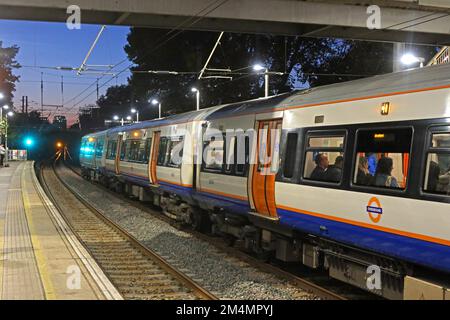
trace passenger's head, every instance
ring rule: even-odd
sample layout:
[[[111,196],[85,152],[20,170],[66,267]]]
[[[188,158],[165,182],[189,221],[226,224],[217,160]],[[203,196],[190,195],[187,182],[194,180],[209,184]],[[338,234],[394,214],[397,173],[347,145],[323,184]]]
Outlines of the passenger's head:
[[[343,156],[338,156],[335,160],[334,166],[342,169],[343,167],[343,160],[344,160]]]
[[[393,169],[393,162],[392,158],[388,157],[382,157],[378,162],[376,173],[376,174],[380,174],[391,175],[391,173]]]
[[[327,168],[329,166],[329,162],[328,157],[326,154],[320,153],[316,156],[315,161],[316,165],[322,168]]]
[[[368,169],[368,159],[365,157],[360,157],[359,160],[359,169],[364,171]]]

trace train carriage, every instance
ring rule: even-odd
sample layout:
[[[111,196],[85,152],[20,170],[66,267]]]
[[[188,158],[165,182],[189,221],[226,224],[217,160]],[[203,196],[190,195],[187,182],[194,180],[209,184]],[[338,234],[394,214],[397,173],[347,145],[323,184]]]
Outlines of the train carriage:
[[[331,276],[367,290],[368,269],[379,268],[383,287],[369,289],[378,295],[396,299],[409,296],[418,280],[447,290],[450,269],[450,66],[442,65],[335,84],[267,98],[226,105],[109,130],[106,135],[108,144],[103,165],[122,183],[140,190],[140,196],[144,193],[169,216],[228,238],[244,240],[246,247],[261,254],[272,254],[280,260],[301,262],[309,267],[327,269]],[[90,160],[82,158],[82,167],[91,165]],[[123,145],[127,151],[121,155]]]

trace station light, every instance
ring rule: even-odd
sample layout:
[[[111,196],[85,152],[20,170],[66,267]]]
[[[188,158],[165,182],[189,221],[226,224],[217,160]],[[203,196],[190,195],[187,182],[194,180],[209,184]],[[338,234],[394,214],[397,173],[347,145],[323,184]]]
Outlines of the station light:
[[[2,108],[5,110],[8,110],[9,108],[9,106],[5,104]]]
[[[115,115],[114,114],[113,119],[114,121],[118,121],[119,120],[119,116]]]
[[[132,118],[131,116],[127,116],[126,118],[129,122],[130,120],[131,122]]]
[[[408,54],[404,54],[401,58],[401,61],[403,64],[408,65],[408,66],[416,63],[420,63],[420,66],[423,67],[423,63],[425,62],[425,59],[421,57],[418,57],[410,53],[406,53]]]
[[[24,141],[25,145],[28,147],[30,147],[34,145],[34,141],[33,138],[30,137],[26,137]]]
[[[89,137],[88,140],[89,142],[93,142],[96,140],[92,137]]]
[[[196,92],[198,92],[198,89],[194,87],[190,89],[192,90],[191,91],[195,93]]]
[[[63,143],[59,142],[57,142],[56,145],[57,148],[62,148],[63,147]]]
[[[7,116],[11,117],[15,114],[11,111],[7,113]]]
[[[160,102],[158,100],[154,99],[150,102],[154,105],[156,105]]]
[[[131,111],[131,113],[135,113],[138,111],[134,108],[132,108]]]
[[[253,70],[256,71],[261,71],[265,69],[266,69],[266,68],[259,64],[255,64],[253,67]]]
[[[0,100],[4,98],[4,94],[2,93],[0,93]]]

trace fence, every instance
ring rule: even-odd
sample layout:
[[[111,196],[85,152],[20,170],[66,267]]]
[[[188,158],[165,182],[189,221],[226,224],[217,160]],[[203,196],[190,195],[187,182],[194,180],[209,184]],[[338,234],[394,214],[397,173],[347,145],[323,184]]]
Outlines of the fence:
[[[27,150],[8,150],[8,161],[26,161],[27,159]]]

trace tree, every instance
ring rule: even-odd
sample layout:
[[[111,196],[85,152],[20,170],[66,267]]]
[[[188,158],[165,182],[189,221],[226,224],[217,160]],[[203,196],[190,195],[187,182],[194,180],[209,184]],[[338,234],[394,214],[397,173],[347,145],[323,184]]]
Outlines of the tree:
[[[14,75],[12,71],[13,68],[20,68],[20,65],[15,59],[19,51],[19,47],[15,46],[7,47],[3,47],[2,41],[0,41],[0,92],[5,96],[5,100],[2,101],[2,103],[6,103],[12,106],[13,93],[15,90],[15,83],[19,80],[19,76]]]

